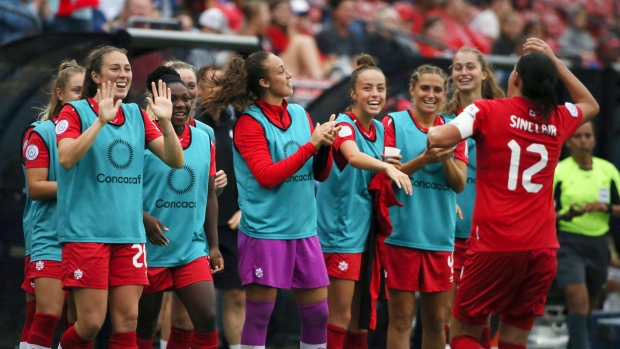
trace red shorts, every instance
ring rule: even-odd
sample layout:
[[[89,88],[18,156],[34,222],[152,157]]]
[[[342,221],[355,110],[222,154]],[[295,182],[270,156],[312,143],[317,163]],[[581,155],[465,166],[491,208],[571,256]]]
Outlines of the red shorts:
[[[386,244],[384,246],[384,266],[386,273],[386,287],[394,289],[415,292],[415,291],[426,292],[440,292],[449,290],[453,288],[452,252],[422,250]]]
[[[460,279],[464,262],[466,257],[466,253],[468,248],[467,239],[463,238],[455,238],[454,255],[453,267],[454,279],[455,282],[458,283]]]
[[[199,258],[184,265],[173,267],[148,267],[148,275],[149,285],[143,289],[143,293],[154,293],[179,289],[197,282],[206,281],[213,281],[209,258],[205,256]]]
[[[63,288],[66,290],[75,287],[101,289],[107,289],[111,287],[129,285],[148,285],[147,270],[144,244],[114,244],[92,243],[73,242],[63,244],[62,251]]]
[[[501,314],[501,321],[511,326],[528,331],[532,328],[535,318],[543,314],[547,295],[557,269],[556,249],[542,249],[533,251],[511,252],[468,252],[460,282],[458,286],[452,313],[459,321],[475,326],[483,326],[490,314]]]
[[[22,289],[26,292],[33,295],[35,294],[34,285],[31,281],[30,276],[29,278],[30,260],[30,255],[26,255],[28,256],[25,256],[24,275],[24,280],[21,286]]]
[[[362,253],[323,253],[324,259],[327,270],[328,276],[343,279],[358,281],[360,280],[362,257]]]
[[[61,280],[63,275],[62,271],[61,262],[48,260],[41,260],[30,263],[29,277],[32,282],[37,278],[51,278]]]

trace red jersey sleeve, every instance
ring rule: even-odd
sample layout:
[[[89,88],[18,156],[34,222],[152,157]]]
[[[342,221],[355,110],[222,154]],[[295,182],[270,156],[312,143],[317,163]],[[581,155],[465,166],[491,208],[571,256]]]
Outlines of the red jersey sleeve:
[[[488,102],[489,101],[484,100],[480,100],[473,103],[477,110],[474,117],[472,138],[477,141],[481,134],[482,136],[482,129],[484,121],[484,116],[485,118]]]
[[[58,122],[56,125],[56,132],[57,142],[62,139],[69,138],[76,139],[80,136],[82,132],[81,127],[81,121],[77,112],[71,104],[65,104],[61,110],[58,117]]]
[[[333,146],[336,152],[340,152],[340,147],[345,141],[349,140],[356,141],[355,133],[352,125],[348,123],[337,123],[336,127],[340,126],[342,127],[335,138],[333,144]]]
[[[468,153],[467,140],[463,140],[456,145],[456,147],[454,155],[454,159],[463,161],[466,164],[468,164]]]
[[[571,137],[580,125],[583,117],[583,113],[581,109],[577,106],[567,101],[564,105],[560,105],[557,110],[561,124],[565,130],[564,135],[564,140],[565,140]]]
[[[245,113],[238,119],[233,133],[234,135],[233,141],[235,146],[247,164],[251,173],[256,179],[260,185],[269,190],[282,183],[300,169],[307,160],[317,152],[315,147],[309,142],[301,146],[294,154],[283,160],[276,163],[272,160],[263,129],[260,123]]]
[[[388,116],[385,116],[382,121],[382,123],[384,127],[384,143],[385,147],[396,147],[395,132],[394,124],[393,121],[392,117]]]
[[[144,121],[145,129],[145,140],[146,144],[147,144],[159,137],[163,135],[162,134],[159,128],[154,121],[149,118],[149,117],[143,109],[141,109],[142,116]]]
[[[25,162],[26,168],[49,168],[49,150],[46,144],[38,133],[33,131],[30,135],[26,149],[24,153]]]
[[[210,176],[215,176],[217,171],[216,168],[216,148],[213,142],[212,141],[210,146],[211,150],[210,169],[209,177]]]

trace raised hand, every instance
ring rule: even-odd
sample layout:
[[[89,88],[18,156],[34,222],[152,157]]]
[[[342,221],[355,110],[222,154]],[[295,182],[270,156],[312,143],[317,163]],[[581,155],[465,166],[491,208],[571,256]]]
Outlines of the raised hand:
[[[173,108],[171,100],[171,92],[169,88],[166,88],[166,84],[159,79],[157,89],[154,81],[152,83],[153,99],[147,97],[147,101],[151,109],[154,113],[158,120],[163,121],[171,121],[172,112]]]
[[[557,59],[553,51],[548,44],[544,41],[540,39],[536,38],[528,38],[523,46],[524,52],[537,52],[542,53],[554,60]]]
[[[100,89],[97,89],[97,93],[94,99],[98,101],[98,106],[99,110],[98,115],[98,120],[104,125],[111,121],[115,118],[121,103],[123,101],[120,99],[114,102],[114,84],[109,81],[106,83],[102,83]]]

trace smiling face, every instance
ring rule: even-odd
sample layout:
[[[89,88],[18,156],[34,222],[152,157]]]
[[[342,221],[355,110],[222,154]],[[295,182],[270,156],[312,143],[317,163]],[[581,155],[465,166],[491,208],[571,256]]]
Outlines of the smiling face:
[[[183,127],[189,119],[191,108],[191,98],[188,89],[182,83],[177,82],[166,85],[171,89],[171,100],[173,107],[173,112],[171,122],[175,128]]]
[[[452,71],[452,78],[457,89],[464,92],[477,91],[481,89],[482,82],[487,78],[487,73],[483,70],[480,62],[475,53],[464,51],[459,53],[453,58]]]
[[[81,99],[82,87],[84,80],[85,74],[82,72],[76,72],[70,76],[64,87],[65,88],[56,88],[56,95],[59,100],[64,103],[75,101]]]
[[[410,91],[414,108],[414,114],[418,116],[435,115],[442,103],[445,95],[445,80],[439,75],[431,73],[427,74],[422,74],[417,82],[414,86],[410,86]]]
[[[190,95],[192,101],[195,100],[197,94],[197,90],[196,75],[193,70],[187,69],[178,69],[176,70],[179,75],[180,75],[181,79],[186,85]]]
[[[114,86],[113,92],[114,96],[114,100],[122,99],[126,97],[129,91],[132,79],[132,73],[131,66],[126,55],[118,51],[111,51],[104,54],[102,61],[101,72],[91,72],[91,76],[99,89],[101,88],[101,84],[111,82]]]
[[[281,98],[287,97],[293,94],[293,88],[291,82],[292,75],[286,70],[282,61],[277,55],[269,54],[267,58],[262,62],[267,72],[268,77],[259,81],[264,90],[264,97],[266,98],[270,97]]]
[[[354,91],[351,89],[351,97],[354,102],[352,109],[353,113],[360,118],[371,118],[379,114],[385,105],[386,95],[386,79],[382,72],[375,69],[367,69],[358,75]]]

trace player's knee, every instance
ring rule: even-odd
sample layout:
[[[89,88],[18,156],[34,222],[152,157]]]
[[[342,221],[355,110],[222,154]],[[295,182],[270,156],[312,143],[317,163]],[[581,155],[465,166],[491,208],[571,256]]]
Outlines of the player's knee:
[[[326,301],[322,301],[315,304],[300,307],[300,314],[303,325],[312,328],[325,328],[328,323],[329,311],[328,306]]]
[[[198,312],[198,318],[193,321],[192,322],[196,331],[204,333],[208,333],[213,332],[216,328],[216,315],[215,306],[210,306],[212,307],[207,307]]]
[[[575,293],[566,293],[566,300],[568,308],[569,313],[586,314],[588,313],[589,305],[589,300],[587,294]]]
[[[97,334],[103,325],[104,320],[94,316],[85,316],[76,323],[76,330],[80,336],[84,339],[89,340],[94,340]]]
[[[413,321],[413,313],[411,314],[400,313],[395,316],[391,316],[389,320],[389,326],[390,326],[397,331],[402,333],[404,332],[408,332],[411,330]]]

